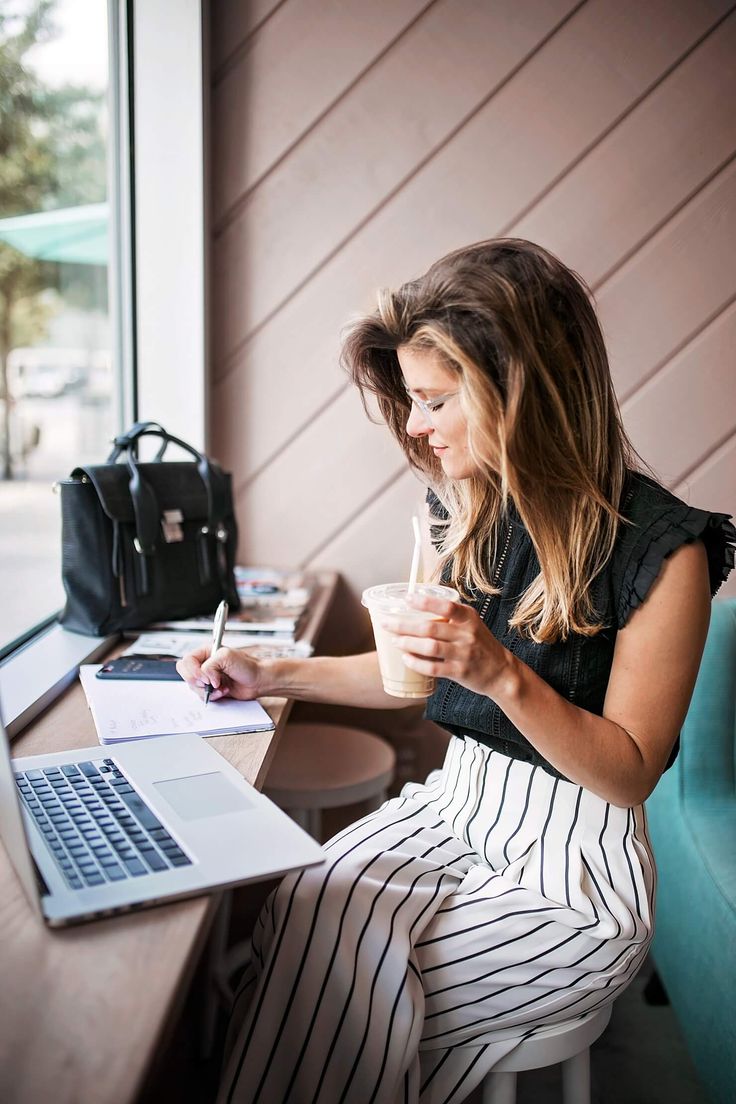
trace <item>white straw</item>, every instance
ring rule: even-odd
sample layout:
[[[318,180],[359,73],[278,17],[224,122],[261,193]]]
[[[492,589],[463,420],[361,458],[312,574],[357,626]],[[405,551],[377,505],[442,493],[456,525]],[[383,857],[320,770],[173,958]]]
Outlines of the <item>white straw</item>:
[[[416,515],[412,517],[412,523],[414,534],[414,546],[408,588],[408,595],[413,594],[416,586],[418,574],[421,552],[421,533],[420,528],[419,519]]]

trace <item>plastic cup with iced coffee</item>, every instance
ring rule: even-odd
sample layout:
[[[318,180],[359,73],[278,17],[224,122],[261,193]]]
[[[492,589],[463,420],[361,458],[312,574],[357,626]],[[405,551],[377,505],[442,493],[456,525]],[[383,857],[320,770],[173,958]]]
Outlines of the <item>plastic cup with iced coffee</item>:
[[[396,636],[381,627],[379,622],[387,617],[399,617],[403,620],[442,620],[435,614],[417,609],[407,603],[410,583],[406,582],[373,586],[363,592],[362,603],[370,612],[383,686],[386,693],[395,697],[413,699],[424,699],[433,694],[435,679],[407,667],[403,661],[403,652],[395,645]],[[459,601],[459,593],[452,588],[436,584],[416,583],[412,594],[430,596],[452,601]]]

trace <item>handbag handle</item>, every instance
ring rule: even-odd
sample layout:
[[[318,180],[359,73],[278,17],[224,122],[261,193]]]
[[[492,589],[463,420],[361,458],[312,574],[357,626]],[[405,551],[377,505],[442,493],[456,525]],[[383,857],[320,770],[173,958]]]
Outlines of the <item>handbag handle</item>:
[[[160,512],[155,493],[141,473],[136,454],[136,446],[141,437],[162,437],[162,444],[153,462],[160,462],[168,445],[174,444],[191,454],[195,461],[206,490],[208,507],[207,531],[214,533],[218,540],[224,542],[228,535],[222,524],[228,509],[228,498],[225,477],[221,470],[210,462],[206,456],[181,439],[167,432],[158,422],[140,422],[135,424],[126,433],[115,438],[113,442],[114,447],[108,458],[108,463],[115,463],[123,452],[130,472],[129,486],[136,522],[137,550],[143,555],[150,555],[154,552],[160,524]]]
[[[112,442],[114,447],[107,459],[107,463],[115,463],[122,452],[127,450],[132,444],[135,448],[141,436],[150,434],[162,436],[164,440],[155,458],[157,461],[161,459],[169,442],[170,436],[160,423],[150,421],[134,423],[132,427],[124,433],[115,437]],[[182,442],[178,442],[188,451],[193,451],[191,447]]]

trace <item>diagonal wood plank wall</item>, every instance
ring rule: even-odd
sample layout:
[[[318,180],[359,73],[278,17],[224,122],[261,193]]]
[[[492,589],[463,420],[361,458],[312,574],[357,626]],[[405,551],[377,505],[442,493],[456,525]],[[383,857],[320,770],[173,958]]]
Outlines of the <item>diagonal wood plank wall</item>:
[[[354,313],[373,307],[375,289],[413,277],[444,252],[474,240],[507,233],[540,241],[581,273],[595,292],[626,423],[638,450],[676,492],[699,506],[736,512],[736,251],[733,244],[736,215],[736,11],[724,0],[244,0],[211,0],[212,420],[210,437],[220,460],[234,471],[244,561],[335,567],[355,593],[371,582],[405,575],[410,544],[409,516],[422,491],[384,429],[370,423],[337,366],[340,330]]]

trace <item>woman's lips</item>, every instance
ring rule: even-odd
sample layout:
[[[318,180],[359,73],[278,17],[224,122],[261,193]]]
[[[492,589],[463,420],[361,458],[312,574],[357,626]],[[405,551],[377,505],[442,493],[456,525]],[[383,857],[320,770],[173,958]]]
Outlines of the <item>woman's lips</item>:
[[[446,450],[447,446],[439,446],[433,445],[432,448],[436,455],[437,454],[443,452]]]

